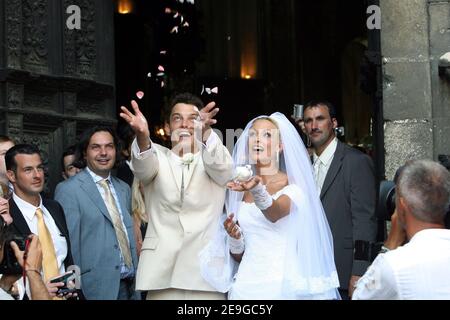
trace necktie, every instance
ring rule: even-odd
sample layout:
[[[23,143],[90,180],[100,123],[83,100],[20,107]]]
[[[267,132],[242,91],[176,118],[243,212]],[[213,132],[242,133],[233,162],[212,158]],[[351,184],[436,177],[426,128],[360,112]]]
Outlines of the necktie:
[[[319,194],[319,196],[321,191],[322,185],[321,181],[322,167],[322,163],[320,159],[321,158],[317,158],[315,165],[315,180],[317,188]]]
[[[127,236],[124,230],[122,222],[120,217],[120,213],[118,209],[114,198],[110,189],[109,184],[107,179],[102,179],[99,183],[105,191],[105,203],[113,223],[120,249],[124,259],[126,266],[130,268],[132,266],[132,262],[129,244]]]
[[[44,273],[44,277],[46,281],[59,275],[59,271],[56,256],[54,245],[49,231],[44,222],[42,209],[38,208],[35,213],[37,217],[38,221],[38,235],[41,245],[43,256],[42,264]]]

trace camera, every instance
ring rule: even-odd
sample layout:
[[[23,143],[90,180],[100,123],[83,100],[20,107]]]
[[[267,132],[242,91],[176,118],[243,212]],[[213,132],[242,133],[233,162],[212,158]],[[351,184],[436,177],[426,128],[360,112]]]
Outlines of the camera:
[[[18,275],[22,274],[22,268],[18,262],[11,246],[10,247],[10,242],[13,241],[16,243],[21,251],[24,251],[27,237],[15,234],[10,234],[5,237],[4,250],[4,255],[2,263],[0,265],[0,274],[11,275]]]
[[[77,292],[76,291],[78,290],[74,287],[69,289],[68,283],[73,280],[75,279],[75,271],[73,270],[71,271],[66,273],[58,277],[51,280],[49,281],[52,283],[64,282],[64,286],[58,288],[57,294],[67,295],[66,294]]]
[[[381,181],[380,186],[380,191],[378,200],[378,204],[379,212],[378,210],[379,219],[384,220],[388,220],[390,221],[393,214],[395,210],[396,191],[395,187],[395,183],[392,181]]]
[[[334,129],[334,130],[336,134],[336,136],[341,137],[345,136],[345,128],[343,127],[338,127]]]
[[[294,104],[293,109],[293,115],[292,115],[296,121],[301,120],[303,119],[304,111],[304,106],[300,104]]]

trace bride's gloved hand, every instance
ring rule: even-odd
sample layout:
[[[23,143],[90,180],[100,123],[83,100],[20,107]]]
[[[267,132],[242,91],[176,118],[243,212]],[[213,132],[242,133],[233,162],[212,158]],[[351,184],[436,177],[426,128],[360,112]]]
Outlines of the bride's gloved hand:
[[[245,249],[245,244],[243,235],[241,229],[238,224],[238,223],[233,221],[234,215],[232,212],[227,218],[224,222],[224,227],[227,232],[229,236],[230,251],[232,254],[236,254],[238,255],[243,253]]]
[[[260,183],[261,179],[259,176],[253,176],[248,180],[243,182],[239,181],[234,181],[227,183],[227,187],[233,191],[242,192],[248,191],[252,189]]]

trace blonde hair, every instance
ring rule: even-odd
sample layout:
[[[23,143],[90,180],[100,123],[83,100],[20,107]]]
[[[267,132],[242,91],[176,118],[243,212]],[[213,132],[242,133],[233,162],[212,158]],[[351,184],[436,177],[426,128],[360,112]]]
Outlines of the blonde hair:
[[[133,181],[131,190],[132,194],[132,217],[136,217],[140,220],[141,224],[143,222],[148,222],[148,218],[146,214],[146,211],[144,199],[139,187],[140,183],[139,179],[134,178]]]

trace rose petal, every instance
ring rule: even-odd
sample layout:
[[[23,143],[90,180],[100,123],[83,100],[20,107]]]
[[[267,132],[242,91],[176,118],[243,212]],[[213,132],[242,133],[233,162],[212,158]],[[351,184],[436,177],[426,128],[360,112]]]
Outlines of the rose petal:
[[[142,99],[144,96],[144,92],[140,91],[139,90],[136,94],[136,95],[138,99]]]
[[[165,70],[163,66],[161,65],[159,65],[158,68],[159,71],[164,72]]]

